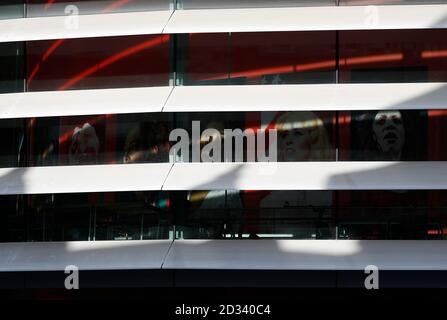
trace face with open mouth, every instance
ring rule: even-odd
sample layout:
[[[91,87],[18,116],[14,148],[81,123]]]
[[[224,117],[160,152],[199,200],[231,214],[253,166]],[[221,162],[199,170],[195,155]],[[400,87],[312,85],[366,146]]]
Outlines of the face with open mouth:
[[[374,119],[373,126],[374,137],[381,151],[388,154],[400,154],[403,148],[405,141],[405,130],[401,113],[398,111],[381,111],[376,114]]]

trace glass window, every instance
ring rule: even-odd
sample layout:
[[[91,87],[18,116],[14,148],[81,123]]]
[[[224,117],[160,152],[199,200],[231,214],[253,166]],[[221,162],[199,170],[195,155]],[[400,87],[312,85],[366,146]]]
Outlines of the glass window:
[[[0,196],[0,202],[5,210],[6,214],[2,215],[2,227],[6,232],[2,234],[1,242],[10,241],[63,241],[120,240],[165,239],[169,238],[172,221],[169,209],[169,194],[161,192],[138,191],[134,192],[75,194],[69,194],[17,196]]]
[[[23,18],[24,16],[24,10],[25,6],[24,4],[24,0],[2,0],[0,4],[0,20],[5,19],[10,19]]]
[[[360,31],[339,31],[339,38],[339,81],[343,83],[401,82],[442,82],[447,80],[447,44],[444,39],[447,35],[447,30],[427,30],[382,30]]]
[[[275,7],[282,7],[305,6],[334,6],[336,2],[335,0],[274,0],[276,1],[268,0],[200,0],[177,0],[177,9],[217,9],[240,8],[252,8]]]
[[[78,14],[82,15],[87,14],[113,13],[122,12],[152,11],[161,10],[168,10],[170,7],[171,0],[134,0],[130,1],[108,0],[65,0],[59,1],[37,0],[26,0],[27,4],[27,17],[52,16],[62,16],[70,14]]]
[[[366,5],[412,5],[419,4],[423,5],[428,4],[438,4],[447,3],[447,0],[339,0],[339,5],[342,6],[349,5],[347,6],[361,5],[365,6]]]
[[[27,58],[27,91],[66,90],[73,89],[94,89],[128,87],[165,86],[169,84],[169,35],[146,35],[142,36],[109,37],[97,38],[68,39],[37,41],[26,42]]]
[[[447,110],[384,110],[380,111],[339,112],[339,160],[356,161],[362,160],[373,161],[402,161],[447,160],[447,150],[444,146],[447,139]]]
[[[244,191],[236,190],[195,190],[191,191],[157,192],[149,191],[15,196],[0,196],[0,203],[3,209],[0,226],[0,242],[45,241],[85,241],[118,240],[170,239],[174,236],[178,239],[346,239],[381,240],[391,239],[434,240],[447,239],[447,191],[422,190],[330,191],[281,190]]]
[[[256,33],[183,34],[177,36],[177,62],[178,82],[185,85],[246,84],[279,84],[302,83],[335,83],[335,32],[260,32]]]
[[[28,121],[31,132],[28,146],[29,152],[30,165],[34,166],[51,165],[78,165],[151,162],[168,162],[169,142],[168,143],[169,126],[173,123],[168,120],[171,115],[160,113],[156,114],[149,114],[107,115],[32,119]]]
[[[276,160],[281,162],[288,161],[324,161],[335,160],[335,151],[333,139],[333,124],[335,117],[335,112],[236,112],[216,113],[179,113],[175,115],[177,127],[184,128],[188,131],[188,135],[191,139],[191,144],[188,160],[182,153],[176,161],[200,161],[194,157],[194,148],[201,151],[200,156],[201,161],[212,162],[275,161],[273,154],[274,145],[270,138],[270,129],[276,130]],[[244,143],[241,153],[237,148],[240,140]],[[213,130],[209,137],[205,135],[208,130]]]
[[[24,52],[24,44],[21,42],[13,42],[11,43],[0,43],[0,93],[17,92],[23,92],[25,89]]]
[[[188,239],[225,239],[246,238],[255,239],[259,238],[310,239],[328,239],[336,237],[333,223],[332,192],[298,191],[263,191],[213,190],[211,191],[192,191],[186,193],[186,210],[182,210],[183,214],[177,221],[177,237]]]
[[[415,191],[398,190],[394,191],[341,191],[339,197],[340,205],[338,227],[340,239],[365,239],[369,240],[388,239],[446,239],[447,233],[447,222],[446,191]]]
[[[4,142],[0,154],[0,167],[138,163],[155,163],[175,161],[186,162],[204,162],[327,161],[447,161],[447,150],[444,145],[447,138],[447,110],[381,110],[377,111],[331,112],[292,111],[284,112],[220,112],[156,113],[59,117],[0,120],[0,130],[3,134]]]

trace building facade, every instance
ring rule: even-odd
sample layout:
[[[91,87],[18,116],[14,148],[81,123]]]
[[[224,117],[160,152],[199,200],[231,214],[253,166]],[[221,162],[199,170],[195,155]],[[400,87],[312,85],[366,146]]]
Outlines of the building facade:
[[[0,288],[63,288],[68,265],[80,270],[80,287],[199,287],[203,286],[348,287],[363,288],[370,269],[380,273],[380,287],[447,287],[447,171],[447,1],[399,0],[254,0],[250,1],[216,0],[87,0],[83,1],[11,0],[0,4]],[[181,151],[173,146],[183,143]]]

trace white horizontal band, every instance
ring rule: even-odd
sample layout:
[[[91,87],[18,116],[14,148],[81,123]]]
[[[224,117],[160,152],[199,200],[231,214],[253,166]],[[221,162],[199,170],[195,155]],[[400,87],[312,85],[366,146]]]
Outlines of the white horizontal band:
[[[15,168],[4,168],[0,169],[0,194],[4,195],[9,194],[34,194],[57,193],[103,192],[114,191],[160,190],[172,164],[168,163],[155,163],[151,164],[137,164],[95,165],[65,166],[41,167]]]
[[[175,163],[164,185],[162,190],[218,190],[225,189],[248,190],[399,190],[422,189],[447,189],[447,162],[370,162],[308,162],[236,163]]]
[[[164,163],[68,166],[13,168],[0,168],[0,194],[42,194],[155,190],[218,190],[227,189],[250,190],[413,190],[447,189],[447,162],[369,162],[289,162],[267,163]]]
[[[197,86],[158,87],[114,89],[57,91],[0,94],[0,119],[11,118],[106,114],[157,112],[198,112],[241,111],[327,111],[386,110],[447,109],[447,83],[390,83],[386,84],[350,84],[280,85]]]
[[[176,240],[168,255],[164,264],[165,269],[226,269],[271,270],[365,270],[366,266],[372,265],[377,266],[379,270],[447,270],[447,246],[440,241],[415,241],[409,240],[401,241],[397,240],[387,241],[376,240],[372,241],[349,240],[190,240]]]
[[[161,112],[166,101],[173,87],[151,87],[149,88],[136,88],[116,89],[82,90],[56,91],[35,92],[0,94],[0,119],[12,118],[63,116],[103,114],[138,113],[151,112]]]
[[[140,12],[49,17],[28,18],[0,20],[0,42],[93,37],[147,34],[156,34],[226,32],[292,31],[345,30],[406,29],[446,28],[447,5],[415,5],[312,7],[220,9],[188,10]]]
[[[80,270],[113,270],[146,269],[161,269],[163,261],[173,240],[142,240],[140,241],[84,241],[62,242],[20,243],[0,243],[0,272],[11,271],[63,271],[67,266],[72,265],[76,266]]]
[[[271,8],[241,9],[178,10],[175,12],[164,30],[164,33],[200,33],[223,32],[249,32],[272,31],[313,31],[336,30],[365,30],[388,29],[415,29],[446,28],[447,5],[389,5],[387,6],[354,6]]]
[[[105,14],[82,15],[74,16],[60,16],[27,18],[0,20],[0,42],[26,41],[39,40],[81,38],[132,35],[153,34],[161,34],[172,13],[172,11],[155,11]]]
[[[380,110],[395,109],[399,110],[418,109],[447,109],[447,83],[388,83],[386,84],[324,84],[308,85],[304,84],[292,85],[257,85],[221,86],[176,86],[163,110],[167,112],[201,112],[224,111],[303,111]]]
[[[396,240],[390,241],[338,240],[175,240],[171,247],[172,240],[144,240],[140,241],[106,241],[19,243],[0,243],[0,272],[15,271],[63,271],[67,265],[75,265],[81,270],[113,270],[152,269],[200,269],[223,270],[363,270],[369,265],[375,265],[380,270],[447,270],[447,246],[441,241],[429,241]]]

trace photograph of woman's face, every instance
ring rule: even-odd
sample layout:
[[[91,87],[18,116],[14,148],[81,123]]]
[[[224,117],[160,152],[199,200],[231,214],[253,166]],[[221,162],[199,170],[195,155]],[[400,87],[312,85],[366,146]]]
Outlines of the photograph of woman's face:
[[[277,119],[275,127],[277,131],[278,139],[278,161],[297,161],[320,160],[328,160],[331,148],[327,132],[323,122],[314,112],[286,112]]]
[[[308,129],[300,128],[293,128],[293,126],[288,126],[283,126],[282,131],[278,133],[279,135],[279,142],[278,147],[280,151],[280,155],[282,161],[301,161],[309,159],[311,150],[311,141],[310,132]]]

